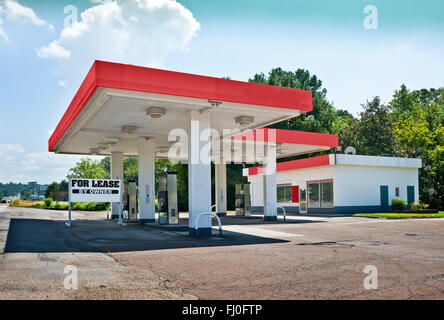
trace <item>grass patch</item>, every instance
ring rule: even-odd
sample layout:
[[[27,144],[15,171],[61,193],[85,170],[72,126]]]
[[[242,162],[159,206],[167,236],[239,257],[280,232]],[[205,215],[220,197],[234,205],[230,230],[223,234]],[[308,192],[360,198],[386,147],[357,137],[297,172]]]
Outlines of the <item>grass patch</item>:
[[[444,218],[444,211],[440,211],[437,213],[385,213],[364,213],[356,214],[353,216],[370,217],[377,217],[389,219],[393,219],[414,218]]]
[[[45,205],[43,201],[37,201],[19,200],[13,200],[9,205],[9,207],[23,207],[28,208],[37,207],[41,205]]]
[[[59,210],[68,210],[69,206],[68,202],[51,202],[48,207],[49,201],[46,203],[43,201],[35,201],[19,200],[15,200],[8,205],[11,207],[38,208],[42,209]],[[110,205],[109,203],[96,202],[90,203],[80,203],[72,202],[72,210],[79,211],[103,211],[107,210]]]

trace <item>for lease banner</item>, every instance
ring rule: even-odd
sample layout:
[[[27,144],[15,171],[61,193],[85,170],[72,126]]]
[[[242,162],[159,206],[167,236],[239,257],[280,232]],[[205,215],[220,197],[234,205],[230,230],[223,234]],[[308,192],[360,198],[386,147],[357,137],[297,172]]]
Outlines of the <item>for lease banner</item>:
[[[120,179],[73,179],[75,178],[69,180],[69,186],[70,202],[121,202],[121,189],[122,183]]]

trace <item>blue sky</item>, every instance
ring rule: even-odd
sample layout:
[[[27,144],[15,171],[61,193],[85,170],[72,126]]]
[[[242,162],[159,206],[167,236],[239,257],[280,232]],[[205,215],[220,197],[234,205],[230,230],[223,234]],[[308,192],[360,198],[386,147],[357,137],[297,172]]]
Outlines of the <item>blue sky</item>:
[[[0,0],[0,182],[27,182],[33,180],[46,183],[61,179],[78,157],[48,154],[47,141],[95,58],[214,76],[229,76],[233,79],[246,81],[257,72],[267,73],[271,68],[280,66],[288,71],[303,67],[319,77],[328,91],[328,97],[337,108],[345,109],[355,114],[360,111],[360,104],[378,94],[384,102],[389,101],[394,90],[404,83],[412,89],[444,86],[444,2],[429,0],[418,1],[322,0],[303,1],[291,0],[184,0],[176,2],[165,0],[133,0],[115,3],[96,1]],[[363,23],[365,17],[364,8],[368,5],[376,6],[378,15],[377,29],[365,29]],[[78,11],[78,26],[64,25],[65,18],[64,7],[73,5]]]

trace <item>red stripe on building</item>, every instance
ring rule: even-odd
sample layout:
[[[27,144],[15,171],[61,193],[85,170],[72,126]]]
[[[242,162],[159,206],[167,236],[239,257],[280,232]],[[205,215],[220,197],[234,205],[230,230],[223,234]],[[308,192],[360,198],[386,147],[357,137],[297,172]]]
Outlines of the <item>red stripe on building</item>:
[[[285,162],[281,162],[276,164],[276,171],[278,172],[294,170],[315,167],[330,165],[329,155],[324,155],[320,156],[294,160]],[[263,173],[263,168],[261,165],[256,167],[252,167],[248,168],[248,175],[255,175]]]

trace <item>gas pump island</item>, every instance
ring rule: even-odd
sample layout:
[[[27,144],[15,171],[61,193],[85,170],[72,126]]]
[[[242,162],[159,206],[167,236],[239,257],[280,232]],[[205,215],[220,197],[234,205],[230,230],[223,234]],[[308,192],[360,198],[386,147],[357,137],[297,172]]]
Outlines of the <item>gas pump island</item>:
[[[178,224],[179,222],[178,200],[177,193],[177,172],[164,172],[158,175],[159,186],[159,190],[157,194],[158,224]],[[125,222],[134,222],[138,221],[138,188],[135,180],[129,180],[124,183],[123,204],[123,211]]]
[[[177,172],[165,172],[158,175],[159,182],[158,201],[158,220],[159,224],[178,224],[179,222],[178,200],[177,193]]]
[[[227,188],[226,163],[263,163],[263,184],[264,220],[271,221],[277,219],[276,159],[329,150],[338,145],[336,135],[263,128],[273,124],[297,117],[313,110],[312,93],[308,91],[232,80],[103,61],[95,61],[50,138],[48,142],[48,151],[59,154],[107,156],[111,158],[110,179],[123,180],[123,157],[138,157],[138,189],[134,181],[128,182],[124,196],[127,218],[144,224],[156,222],[155,192],[158,192],[159,223],[177,224],[179,220],[177,201],[177,187],[176,174],[167,172],[159,176],[159,188],[155,190],[155,158],[178,160],[188,164],[188,229],[190,235],[212,235],[212,215],[203,215],[212,210],[212,177],[211,162],[215,164],[215,204],[217,214],[223,216],[227,211]],[[170,140],[171,134],[177,130],[186,133],[187,140],[180,152],[171,155],[169,151],[181,134]],[[248,187],[238,190],[239,214],[248,214],[249,202]],[[255,159],[250,159],[245,147],[253,144],[260,147],[267,146],[263,151],[255,152]],[[119,203],[112,203],[112,216],[117,218],[122,207]],[[207,142],[201,140],[210,129],[211,133],[209,148]],[[222,153],[219,145],[230,144]]]

